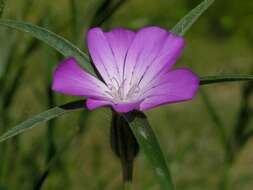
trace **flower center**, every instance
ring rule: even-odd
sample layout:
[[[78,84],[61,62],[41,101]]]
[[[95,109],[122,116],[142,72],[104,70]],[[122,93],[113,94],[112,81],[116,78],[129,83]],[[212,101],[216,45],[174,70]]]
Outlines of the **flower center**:
[[[116,103],[117,102],[127,102],[131,101],[136,100],[137,97],[140,92],[140,88],[138,84],[131,85],[129,86],[131,87],[127,88],[126,79],[120,83],[114,78],[112,78],[113,84],[108,84],[108,87],[110,91],[106,92],[111,96],[112,96]]]

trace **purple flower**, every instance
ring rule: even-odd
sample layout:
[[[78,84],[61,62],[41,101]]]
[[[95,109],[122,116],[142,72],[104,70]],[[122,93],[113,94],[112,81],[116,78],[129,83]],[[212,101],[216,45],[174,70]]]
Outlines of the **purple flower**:
[[[111,106],[116,112],[128,112],[134,110],[147,110],[161,105],[166,104],[189,100],[195,95],[199,85],[199,79],[191,70],[184,68],[172,70],[172,67],[180,56],[184,46],[184,39],[158,27],[147,27],[135,32],[119,28],[108,32],[104,32],[99,28],[94,28],[89,30],[87,38],[89,52],[95,66],[104,81],[101,81],[83,70],[77,63],[73,57],[66,60],[58,66],[54,74],[52,90],[68,95],[88,97],[86,104],[90,110],[104,106]]]

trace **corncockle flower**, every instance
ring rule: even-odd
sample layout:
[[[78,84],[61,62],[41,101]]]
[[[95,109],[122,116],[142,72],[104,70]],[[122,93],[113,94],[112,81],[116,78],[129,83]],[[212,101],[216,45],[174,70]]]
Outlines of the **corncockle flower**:
[[[58,66],[54,74],[52,90],[68,95],[88,97],[86,104],[89,110],[104,106],[111,106],[116,112],[128,112],[134,110],[147,110],[165,104],[189,100],[195,95],[199,85],[199,79],[190,69],[182,68],[173,70],[172,67],[181,54],[184,47],[184,39],[158,27],[146,27],[136,32],[119,28],[108,32],[104,32],[99,28],[94,28],[89,30],[87,38],[89,52],[95,66],[103,81],[99,80],[82,69],[77,63],[73,57],[66,60]]]

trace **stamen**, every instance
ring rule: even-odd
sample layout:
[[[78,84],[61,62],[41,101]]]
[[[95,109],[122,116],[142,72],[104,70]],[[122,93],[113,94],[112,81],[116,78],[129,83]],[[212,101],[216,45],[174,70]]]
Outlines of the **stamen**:
[[[115,81],[117,85],[118,88],[120,88],[120,84],[119,83],[115,77],[114,76],[111,80],[111,81]]]
[[[111,96],[115,99],[115,101],[123,102],[127,102],[132,100],[137,97],[138,93],[140,92],[140,88],[138,84],[133,85],[130,85],[130,90],[126,91],[127,90],[126,79],[124,79],[122,83],[119,83],[114,77],[110,79],[113,81],[115,81],[115,85],[111,84],[108,84],[108,87],[110,91],[106,91],[107,94]]]
[[[138,94],[140,92],[140,88],[139,85],[135,84],[135,86],[134,84],[128,92],[126,96],[130,98],[132,98],[134,94],[135,95]]]
[[[124,100],[124,97],[125,93],[124,95],[125,90],[125,86],[126,78],[121,84],[118,89],[118,94],[120,99],[123,100]]]

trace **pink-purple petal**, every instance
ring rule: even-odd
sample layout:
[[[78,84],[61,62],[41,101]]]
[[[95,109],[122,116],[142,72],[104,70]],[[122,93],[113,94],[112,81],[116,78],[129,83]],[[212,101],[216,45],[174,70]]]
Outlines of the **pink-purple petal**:
[[[109,44],[114,57],[119,70],[120,80],[119,78],[119,83],[121,83],[123,78],[124,64],[127,52],[135,36],[135,34],[133,31],[125,29],[119,28],[117,28],[109,32],[106,32],[105,35]]]
[[[88,100],[87,98],[86,105],[89,110],[93,110],[98,108],[101,107],[107,106],[113,104],[109,101],[98,99],[89,98]]]
[[[149,109],[165,104],[179,102],[189,100],[193,98],[199,86],[199,80],[198,76],[194,74],[191,70],[187,69],[176,69],[165,74],[160,78],[160,82],[158,82],[146,90],[145,94],[144,95],[144,100],[140,105],[140,110],[145,110]]]
[[[175,34],[170,33],[167,37],[163,47],[160,51],[160,53],[154,61],[147,70],[140,83],[141,87],[145,86],[150,83],[150,81],[154,80],[159,74],[162,74],[168,72],[176,62],[181,55],[183,51],[185,44],[184,40],[182,37],[174,35]]]
[[[86,105],[89,110],[93,110],[98,108],[106,106],[110,106],[117,112],[122,113],[126,113],[135,110],[139,110],[140,104],[140,102],[120,103],[114,103],[110,101],[98,99],[89,98],[86,102]]]
[[[128,30],[120,29],[116,29],[110,32],[105,33],[99,28],[94,28],[89,31],[87,37],[87,41],[90,54],[95,65],[100,74],[107,85],[111,85],[115,86],[119,83],[122,78],[123,66],[125,55],[126,57],[127,50],[131,43],[135,35],[134,33]]]
[[[60,64],[58,65],[54,73],[53,78],[52,90],[56,91],[57,92],[62,93],[67,95],[80,96],[103,97],[107,97],[105,96],[107,95],[103,93],[107,90],[107,87],[99,80],[89,74],[82,69],[77,63],[74,58],[70,58],[65,60]]]
[[[126,57],[124,68],[124,77],[127,82],[128,88],[135,83],[138,82],[136,78],[141,78],[145,71],[148,66],[152,64],[152,63],[158,55],[161,48],[162,48],[164,40],[165,40],[168,34],[169,33],[165,30],[157,27],[148,27],[142,29],[138,31],[130,47]]]
[[[88,49],[94,64],[100,74],[107,85],[111,84],[115,84],[113,78],[118,79],[119,77],[119,70],[117,66],[116,62],[110,47],[106,37],[105,36],[103,31],[99,28],[93,28],[88,31],[87,38]]]
[[[126,79],[129,86],[139,83],[144,86],[157,75],[161,71],[170,69],[172,65],[176,62],[176,60],[180,55],[183,49],[184,45],[184,41],[182,37],[178,37],[167,31],[158,27],[147,27],[140,30],[136,35],[130,47],[126,58],[124,74]]]
[[[135,110],[139,110],[140,108],[140,102],[134,102],[132,103],[125,103],[113,104],[112,106],[115,111],[121,113],[125,113]]]

